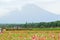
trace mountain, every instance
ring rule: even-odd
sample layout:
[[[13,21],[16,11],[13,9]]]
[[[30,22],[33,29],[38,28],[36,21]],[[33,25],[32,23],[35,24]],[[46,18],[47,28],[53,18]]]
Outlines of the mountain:
[[[1,18],[0,19],[0,23],[19,23],[32,22],[48,22],[53,21],[60,20],[60,16],[58,15],[56,15],[41,8],[33,4],[29,4],[25,5],[24,8],[23,6],[21,11],[18,10],[15,10],[9,13],[10,14],[5,16]]]

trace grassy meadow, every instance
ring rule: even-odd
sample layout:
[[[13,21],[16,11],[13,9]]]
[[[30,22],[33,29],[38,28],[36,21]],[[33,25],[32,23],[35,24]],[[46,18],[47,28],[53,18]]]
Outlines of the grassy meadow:
[[[12,31],[6,31],[6,30],[0,33],[0,40],[60,40],[60,31],[59,28],[41,28],[40,30],[39,28],[35,28],[31,30],[12,30]],[[38,30],[37,30],[38,29]]]

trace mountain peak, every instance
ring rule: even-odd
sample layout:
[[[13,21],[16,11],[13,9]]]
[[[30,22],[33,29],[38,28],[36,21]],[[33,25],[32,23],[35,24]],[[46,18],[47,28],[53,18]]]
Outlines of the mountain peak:
[[[44,10],[37,6],[33,4],[29,4],[25,5],[24,8],[23,6],[21,11],[16,10],[9,13],[9,15],[4,16],[6,17],[1,18],[0,22],[3,23],[25,23],[26,21],[29,22],[42,22],[46,21],[44,22],[50,21],[54,21],[59,19],[60,17],[60,15],[58,18],[58,16],[51,13],[45,10]]]

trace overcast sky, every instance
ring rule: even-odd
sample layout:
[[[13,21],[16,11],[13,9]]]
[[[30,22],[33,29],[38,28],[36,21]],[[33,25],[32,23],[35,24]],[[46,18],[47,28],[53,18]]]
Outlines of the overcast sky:
[[[46,10],[55,14],[60,15],[60,0],[0,0],[0,19],[3,15],[4,16],[17,9],[21,11],[23,6],[25,6],[27,4],[34,4],[45,10]]]

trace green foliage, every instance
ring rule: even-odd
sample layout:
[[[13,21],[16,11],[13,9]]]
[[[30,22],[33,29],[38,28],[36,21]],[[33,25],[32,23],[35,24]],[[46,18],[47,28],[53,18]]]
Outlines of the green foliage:
[[[46,22],[34,23],[27,23],[27,22],[24,24],[0,24],[0,27],[5,28],[17,28],[18,30],[19,26],[21,28],[59,28],[60,26],[60,21],[56,21],[52,22]]]

